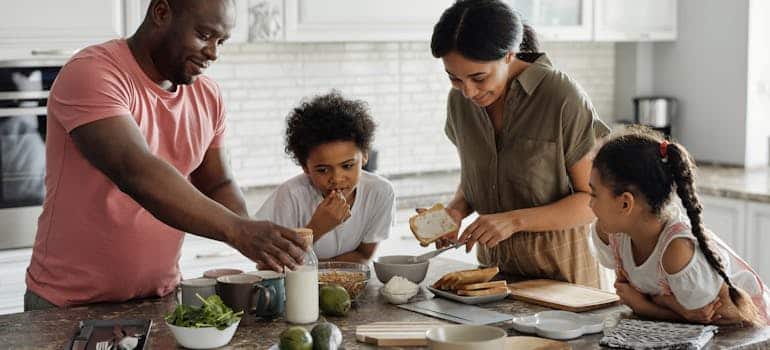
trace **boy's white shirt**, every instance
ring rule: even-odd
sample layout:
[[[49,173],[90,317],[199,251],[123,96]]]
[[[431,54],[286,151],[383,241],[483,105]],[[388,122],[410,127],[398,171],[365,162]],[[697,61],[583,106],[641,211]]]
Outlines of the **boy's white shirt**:
[[[354,250],[362,243],[375,243],[387,238],[395,219],[395,193],[392,184],[387,180],[375,174],[362,171],[356,191],[356,196],[351,211],[351,216],[347,220],[324,235],[314,243],[314,250],[319,259],[328,259]],[[319,190],[314,187],[306,174],[302,173],[289,179],[279,186],[267,199],[254,215],[256,220],[268,220],[280,225],[291,228],[306,227],[323,198]]]

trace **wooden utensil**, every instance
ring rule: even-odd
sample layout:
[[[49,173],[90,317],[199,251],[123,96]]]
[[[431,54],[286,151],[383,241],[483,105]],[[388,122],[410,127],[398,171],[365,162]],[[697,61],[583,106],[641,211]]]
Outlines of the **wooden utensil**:
[[[523,336],[514,336],[512,337],[507,337],[507,343],[506,350],[568,350],[572,349],[571,345],[564,342],[558,341],[535,337]]]
[[[420,322],[416,321],[407,321],[405,322],[377,322],[369,324],[357,326],[355,334],[358,341],[379,346],[427,346],[426,333],[429,329],[447,324],[431,321]]]
[[[557,309],[575,312],[581,312],[615,305],[620,300],[616,294],[594,288],[569,283],[560,281],[541,279],[513,283],[508,285],[511,295],[513,299],[519,300],[552,308]]]

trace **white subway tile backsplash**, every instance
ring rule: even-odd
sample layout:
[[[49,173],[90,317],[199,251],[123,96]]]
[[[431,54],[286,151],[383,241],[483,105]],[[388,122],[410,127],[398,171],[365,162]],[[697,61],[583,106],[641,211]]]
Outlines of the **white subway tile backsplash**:
[[[226,139],[233,170],[240,185],[246,187],[276,184],[302,171],[284,152],[283,136],[286,116],[304,98],[336,89],[348,97],[366,101],[378,126],[373,147],[378,150],[378,173],[389,175],[459,169],[456,149],[444,136],[445,106],[450,84],[440,60],[432,58],[428,42],[405,42],[401,43],[275,43],[226,45],[221,51],[221,59],[208,70],[207,74],[216,80],[222,88],[228,114],[228,131]],[[586,90],[603,120],[611,119],[614,87],[614,45],[610,43],[545,43],[544,48],[556,66],[570,75]]]

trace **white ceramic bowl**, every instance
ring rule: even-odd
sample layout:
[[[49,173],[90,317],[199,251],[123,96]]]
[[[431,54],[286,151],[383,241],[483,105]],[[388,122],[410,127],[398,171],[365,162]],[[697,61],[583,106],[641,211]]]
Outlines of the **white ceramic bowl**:
[[[415,288],[414,290],[403,293],[392,293],[388,292],[383,286],[380,291],[387,301],[392,304],[403,304],[407,302],[419,292],[419,288]]]
[[[210,349],[224,346],[230,342],[241,320],[220,331],[214,327],[197,328],[187,327],[180,327],[166,323],[174,336],[178,344],[185,348],[194,349]]]
[[[428,340],[429,348],[433,350],[499,350],[505,348],[507,335],[506,331],[500,328],[491,326],[473,325],[451,325],[434,328],[427,331],[426,335]]]
[[[565,340],[577,338],[585,334],[597,333],[602,331],[604,320],[600,316],[584,315],[566,311],[554,310],[550,310],[537,313],[534,315],[522,317],[515,317],[512,321],[515,330],[525,333],[533,333],[542,337],[559,340]]]
[[[414,263],[410,262],[413,256],[403,255],[394,255],[392,256],[384,256],[380,257],[373,262],[375,273],[377,277],[383,284],[388,282],[393,276],[401,276],[416,284],[420,284],[425,278],[429,265],[429,261]]]

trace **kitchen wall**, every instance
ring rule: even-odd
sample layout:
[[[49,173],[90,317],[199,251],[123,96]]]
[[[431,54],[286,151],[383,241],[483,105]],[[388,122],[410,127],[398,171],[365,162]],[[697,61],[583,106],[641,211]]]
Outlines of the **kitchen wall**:
[[[334,43],[314,44],[280,43],[226,45],[219,61],[210,68],[207,74],[219,82],[223,89],[229,117],[227,143],[238,182],[243,188],[277,184],[300,171],[282,151],[285,116],[303,97],[326,92],[335,87],[345,95],[367,101],[379,126],[374,147],[379,151],[378,172],[387,175],[409,174],[423,172],[454,170],[459,168],[456,152],[443,133],[446,97],[450,86],[440,61],[431,57],[428,42],[394,42],[390,43]],[[615,50],[613,43],[544,43],[544,47],[557,67],[574,77],[588,93],[602,118],[612,121],[613,109]]]

